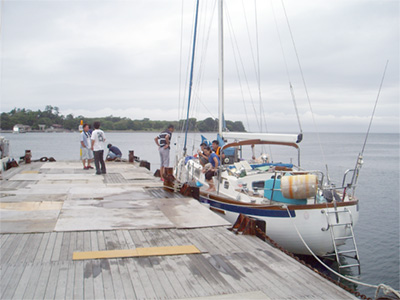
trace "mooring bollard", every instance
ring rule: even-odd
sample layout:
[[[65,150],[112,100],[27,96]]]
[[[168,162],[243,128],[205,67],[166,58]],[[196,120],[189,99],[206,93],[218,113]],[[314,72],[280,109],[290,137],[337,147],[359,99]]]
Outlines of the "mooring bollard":
[[[164,174],[162,174],[164,179],[164,189],[171,190],[175,189],[174,188],[174,183],[175,179],[173,175],[173,168],[166,168],[168,167],[164,168]]]
[[[140,163],[139,167],[140,165],[140,167],[144,167],[148,169],[149,171],[151,167],[150,165],[150,162],[149,162],[145,160],[141,160]]]
[[[31,163],[31,159],[32,155],[31,154],[31,150],[25,150],[25,155],[24,159],[26,164],[27,164]]]
[[[128,158],[130,163],[133,163],[134,161],[134,151],[133,150],[129,150],[129,153]]]

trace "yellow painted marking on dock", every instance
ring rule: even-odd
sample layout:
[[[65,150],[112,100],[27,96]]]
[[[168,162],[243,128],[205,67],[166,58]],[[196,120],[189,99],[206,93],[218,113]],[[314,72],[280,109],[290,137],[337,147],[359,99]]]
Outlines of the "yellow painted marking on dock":
[[[73,260],[81,260],[94,259],[111,258],[134,257],[149,256],[160,256],[177,255],[194,254],[198,254],[202,252],[194,245],[185,245],[183,246],[173,246],[159,247],[141,248],[121,250],[98,251],[78,252],[73,252]]]
[[[48,210],[61,210],[63,203],[62,201],[45,201],[43,202],[4,202],[0,203],[0,209],[8,210],[23,211],[27,211]]]
[[[31,170],[30,171],[28,170],[26,171],[21,171],[20,174],[39,174],[39,171]]]

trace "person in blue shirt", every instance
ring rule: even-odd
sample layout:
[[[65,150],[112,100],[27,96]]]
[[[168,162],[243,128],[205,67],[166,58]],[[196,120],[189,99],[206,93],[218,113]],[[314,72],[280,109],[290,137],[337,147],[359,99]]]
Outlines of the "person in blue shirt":
[[[209,163],[205,165],[203,169],[203,173],[205,173],[205,177],[207,184],[208,182],[209,188],[206,190],[211,192],[216,191],[212,176],[216,175],[216,173],[218,170],[219,165],[220,167],[220,161],[219,157],[216,153],[212,152],[211,148],[209,146],[205,146],[207,147],[204,147],[204,153],[208,158]]]
[[[108,144],[107,147],[109,150],[107,157],[107,160],[114,160],[118,158],[120,159],[122,157],[122,153],[118,147],[111,145],[113,144]]]

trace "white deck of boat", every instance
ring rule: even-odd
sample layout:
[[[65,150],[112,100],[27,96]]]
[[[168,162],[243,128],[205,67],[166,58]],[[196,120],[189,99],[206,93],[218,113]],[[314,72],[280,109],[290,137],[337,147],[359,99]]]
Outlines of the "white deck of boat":
[[[281,252],[253,236],[236,235],[227,230],[228,223],[195,201],[163,190],[159,179],[153,177],[151,172],[132,164],[120,163],[107,163],[107,175],[95,176],[93,171],[84,171],[79,162],[55,162],[24,165],[4,173],[1,182],[1,225],[0,230],[1,270],[0,299],[186,299],[190,298],[213,299],[352,299],[356,298]],[[72,253],[78,251],[94,251],[148,247],[169,246],[194,245],[201,250],[202,254],[86,260],[72,261]]]

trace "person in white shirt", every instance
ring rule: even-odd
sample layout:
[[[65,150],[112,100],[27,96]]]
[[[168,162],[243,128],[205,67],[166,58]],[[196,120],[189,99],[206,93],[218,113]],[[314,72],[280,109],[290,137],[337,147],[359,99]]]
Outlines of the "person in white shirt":
[[[94,154],[94,158],[96,170],[96,175],[106,174],[106,168],[104,160],[104,154],[105,144],[106,138],[104,133],[100,128],[100,122],[96,121],[93,125],[95,130],[92,132],[91,141],[92,141],[91,148]]]
[[[82,157],[83,169],[85,170],[92,169],[94,168],[90,165],[93,159],[93,153],[91,149],[91,135],[89,131],[89,127],[88,123],[83,125],[83,130],[80,137],[80,140],[82,152]],[[87,160],[87,164],[86,166],[86,162]]]

